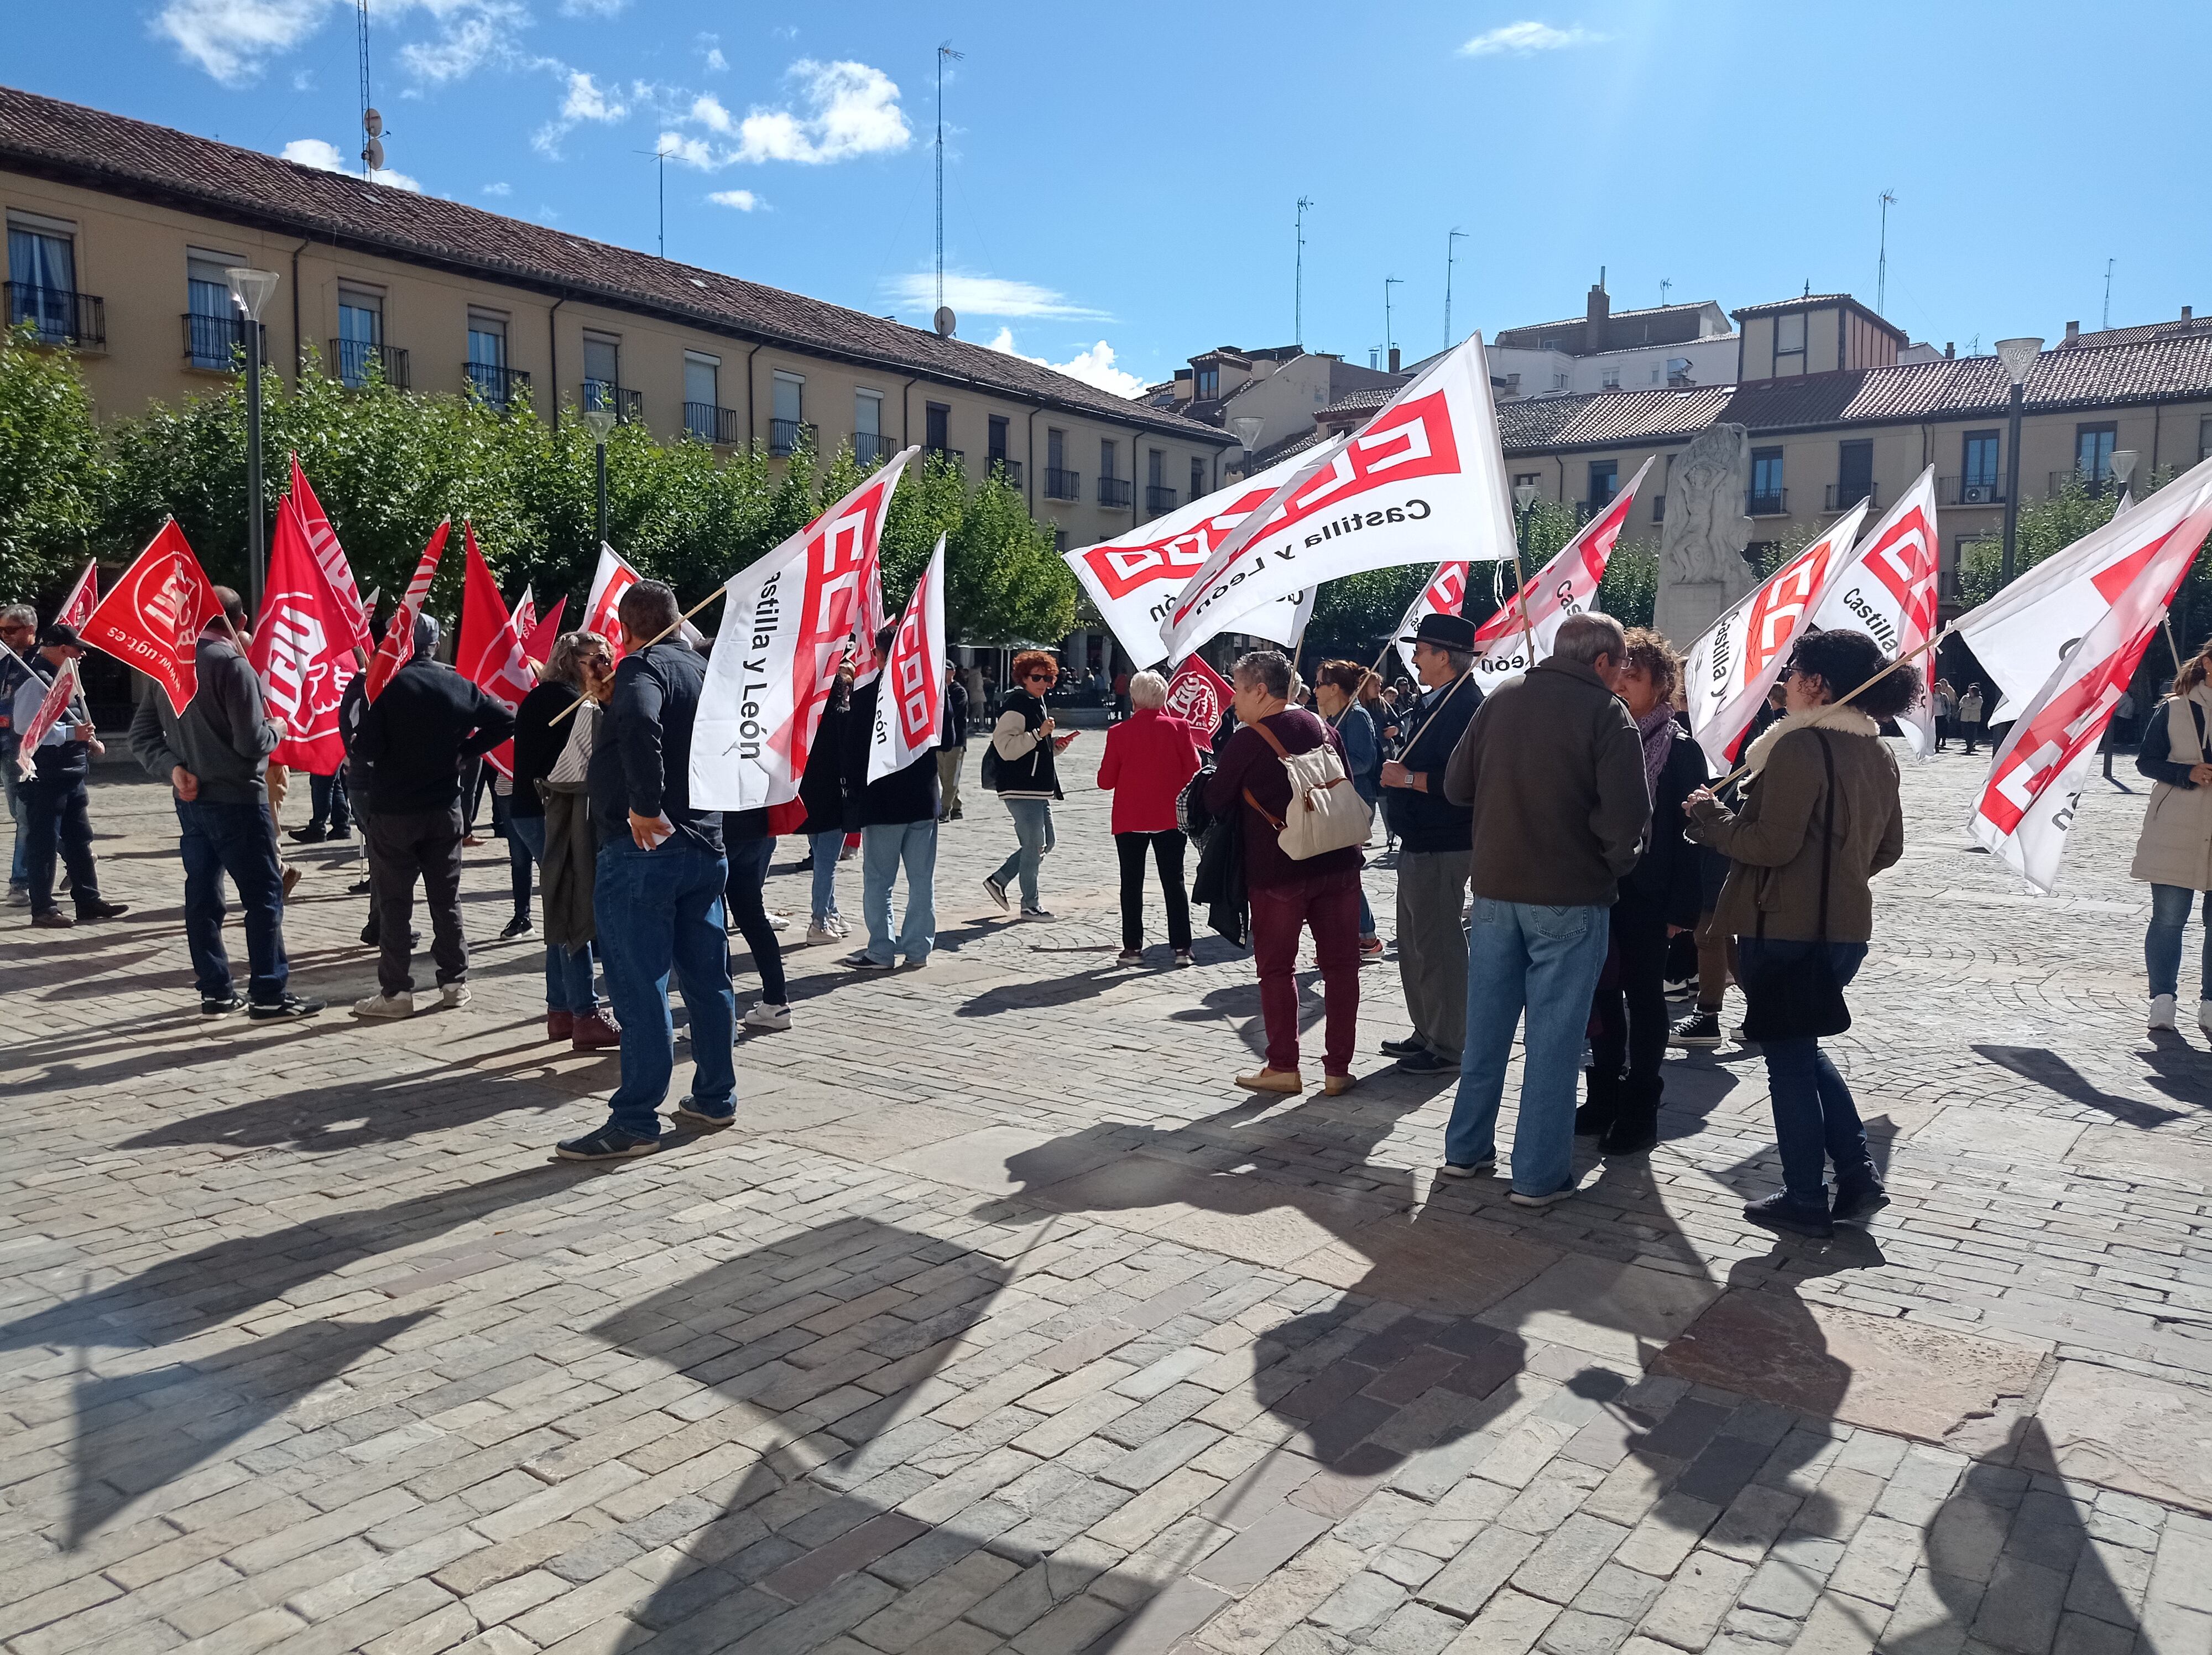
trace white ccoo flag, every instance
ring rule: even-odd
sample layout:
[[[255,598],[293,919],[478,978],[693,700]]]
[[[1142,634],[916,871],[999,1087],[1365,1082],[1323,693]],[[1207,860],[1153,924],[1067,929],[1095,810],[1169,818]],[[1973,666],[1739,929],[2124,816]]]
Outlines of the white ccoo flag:
[[[1409,605],[1390,640],[1389,648],[1397,650],[1410,668],[1410,647],[1401,641],[1416,634],[1420,622],[1431,614],[1460,615],[1463,607],[1471,564],[1466,561],[1452,561],[1441,563],[1431,581],[1425,584]]]
[[[840,660],[880,608],[879,541],[890,500],[900,474],[920,448],[902,450],[814,521],[726,581],[722,619],[697,709],[690,760],[691,797],[702,808],[744,810],[785,803],[795,798]]]
[[[2141,542],[2127,562],[2132,571],[2104,611],[2041,685],[1999,748],[1968,826],[1974,837],[2047,896],[2053,891],[2079,794],[2114,708],[2160,629],[2167,607],[2212,521],[2212,494],[2206,494],[2191,512]],[[2130,514],[2135,522],[2149,516],[2150,501]]]
[[[870,784],[902,770],[937,747],[943,735],[945,709],[945,663],[947,658],[944,611],[945,538],[942,533],[913,593],[884,664],[872,735],[866,780]]]
[[[1724,770],[1734,762],[1739,743],[1783,669],[1799,625],[1821,600],[1832,569],[1842,563],[1868,508],[1863,500],[1844,514],[1830,528],[1725,613],[1690,647],[1683,668],[1691,731],[1711,762]]]
[[[1828,580],[1826,591],[1812,614],[1811,626],[1822,630],[1857,630],[1872,637],[1886,656],[1895,658],[1922,648],[1933,633],[1937,611],[1939,541],[1933,466],[1924,472]],[[1907,669],[1917,676],[1923,691],[1918,705],[1896,721],[1914,753],[1924,757],[1933,750],[1932,691],[1936,652],[1928,649]]]
[[[1570,616],[1592,609],[1613,549],[1624,527],[1635,496],[1654,460],[1649,458],[1602,513],[1597,514],[1476,631],[1474,672],[1477,685],[1486,694],[1508,678],[1519,675],[1551,653],[1559,629]]]
[[[1160,629],[1166,654],[1180,658],[1204,636],[1242,627],[1243,615],[1286,594],[1348,574],[1401,564],[1510,557],[1514,545],[1502,453],[1484,351],[1478,334],[1437,359],[1358,432],[1315,450],[1310,461],[1227,537],[1178,594]]]
[[[1986,718],[1993,724],[2015,716],[2020,706],[2038,691],[2072,644],[2081,638],[2130,581],[2146,546],[2191,514],[2200,496],[2212,487],[2212,459],[2206,460],[2142,502],[2021,574],[1990,599],[1960,617],[1954,626],[2003,694]]]

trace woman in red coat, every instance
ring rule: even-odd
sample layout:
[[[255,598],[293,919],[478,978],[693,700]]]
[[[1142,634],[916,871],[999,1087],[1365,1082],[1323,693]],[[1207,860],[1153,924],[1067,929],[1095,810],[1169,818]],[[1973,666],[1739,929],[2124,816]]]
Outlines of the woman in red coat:
[[[1178,966],[1192,965],[1192,933],[1183,870],[1185,837],[1177,823],[1177,803],[1182,791],[1201,764],[1199,736],[1185,721],[1164,712],[1168,685],[1158,672],[1143,672],[1130,678],[1131,715],[1109,730],[1097,779],[1099,788],[1115,793],[1110,822],[1118,853],[1124,946],[1118,961],[1127,966],[1142,962],[1145,859],[1149,848],[1158,868],[1167,910],[1170,940]]]

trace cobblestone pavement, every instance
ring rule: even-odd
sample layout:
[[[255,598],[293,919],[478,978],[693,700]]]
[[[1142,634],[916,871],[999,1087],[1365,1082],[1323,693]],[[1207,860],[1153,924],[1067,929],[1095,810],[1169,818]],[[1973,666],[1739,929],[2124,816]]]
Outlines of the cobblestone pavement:
[[[104,878],[129,919],[60,937],[5,921],[9,1095],[0,1134],[0,1646],[16,1655],[154,1651],[823,1655],[1500,1652],[2212,1651],[2212,1057],[2197,1030],[2152,1043],[2141,1031],[2141,892],[2124,875],[2141,800],[2092,786],[2059,901],[2027,897],[1956,828],[1981,763],[1949,756],[1909,773],[1907,860],[1880,884],[1879,936],[1837,1052],[1873,1125],[1897,1202],[1865,1235],[1777,1243],[1738,1212],[1775,1179],[1759,1062],[1735,1047],[1668,1064],[1667,1141],[1652,1155],[1590,1168],[1577,1200],[1525,1214],[1495,1181],[1435,1183],[1448,1091],[1364,1059],[1357,1092],[1263,1104],[1227,1086],[1258,1038],[1249,962],[1210,939],[1194,970],[1121,969],[1101,798],[1071,798],[1046,880],[1053,924],[1008,926],[977,885],[1012,839],[994,801],[947,830],[939,873],[942,951],[926,970],[862,978],[794,950],[794,1027],[744,1042],[739,1127],[607,1170],[550,1162],[551,1141],[593,1123],[617,1066],[541,1040],[539,947],[479,940],[471,1009],[364,1027],[341,1010],[373,985],[338,848],[318,848],[289,921],[297,986],[334,1004],[308,1025],[203,1022],[189,991],[167,794],[111,766],[94,791]],[[1393,966],[1363,974],[1362,1052],[1406,1029]],[[471,853],[469,926],[483,940],[504,921],[504,855]],[[805,916],[787,842],[770,902]]]

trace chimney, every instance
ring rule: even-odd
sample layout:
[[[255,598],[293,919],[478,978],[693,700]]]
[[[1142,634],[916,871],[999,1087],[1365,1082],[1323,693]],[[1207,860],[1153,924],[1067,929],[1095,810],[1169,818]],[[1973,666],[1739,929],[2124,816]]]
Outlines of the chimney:
[[[2064,345],[2074,345],[2078,344],[2080,333],[2080,324],[2078,320],[2069,320],[2066,326]]]
[[[2187,321],[2192,319],[2192,307],[2185,305],[2181,307],[2181,320]]]
[[[1593,355],[1606,350],[1609,322],[1609,297],[1604,287],[1601,276],[1601,282],[1590,289],[1587,298],[1585,330],[1582,355]]]
[[[1401,349],[1394,345],[1389,350],[1389,371],[1394,374],[1401,372]]]
[[[1955,359],[1955,346],[1954,342],[1947,342],[1944,350],[1944,356],[1947,360]]]

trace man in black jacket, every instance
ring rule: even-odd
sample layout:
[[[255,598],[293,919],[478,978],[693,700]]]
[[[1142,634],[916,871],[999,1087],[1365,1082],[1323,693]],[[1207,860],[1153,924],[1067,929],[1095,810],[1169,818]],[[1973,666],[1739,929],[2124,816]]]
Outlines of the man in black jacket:
[[[841,963],[861,970],[890,970],[895,964],[891,904],[891,890],[902,864],[907,878],[907,909],[895,950],[911,968],[926,964],[934,940],[933,884],[939,804],[939,753],[926,751],[902,769],[870,783],[867,776],[882,678],[854,691],[844,730],[842,757],[846,796],[860,801],[863,873],[862,910],[869,941]],[[879,630],[875,643],[878,660],[888,662],[897,629],[893,624]]]
[[[27,861],[33,925],[43,928],[69,928],[79,922],[119,917],[128,907],[102,899],[91,844],[87,788],[91,758],[106,751],[88,716],[81,687],[58,720],[48,728],[33,755],[33,770],[21,784],[29,845]],[[20,763],[20,742],[64,664],[82,659],[83,650],[75,628],[56,621],[39,633],[39,648],[25,662],[29,673],[15,690],[10,723],[19,745],[18,755],[6,762]],[[57,856],[66,865],[76,916],[64,914],[53,898]]]
[[[950,821],[962,819],[959,779],[965,754],[969,697],[957,663],[948,660],[945,663],[945,723],[937,753],[940,795],[939,820]]]
[[[356,1004],[353,1014],[365,1018],[404,1019],[413,1012],[410,948],[414,885],[421,877],[432,924],[432,951],[442,1007],[450,1009],[469,1005],[466,944],[459,907],[462,841],[460,776],[465,761],[507,740],[514,726],[512,714],[458,672],[432,659],[438,636],[437,622],[427,614],[416,621],[413,655],[365,705],[350,751],[374,770],[374,809],[366,833],[380,936],[379,994]]]
[[[610,1099],[610,1120],[599,1129],[556,1146],[561,1159],[599,1161],[652,1153],[660,1142],[659,1107],[668,1091],[675,1060],[666,986],[672,972],[689,1012],[694,1074],[690,1094],[672,1111],[680,1123],[701,1131],[720,1129],[734,1121],[734,1000],[731,985],[724,892],[729,879],[720,811],[694,808],[690,795],[690,752],[706,663],[684,642],[652,641],[673,630],[678,613],[672,592],[660,582],[640,581],[623,593],[617,608],[626,653],[611,675],[590,678],[586,690],[605,705],[586,775],[592,818],[599,839],[593,905],[597,940],[621,1035],[621,1082]]]
[[[1459,615],[1431,614],[1424,618],[1413,636],[1399,641],[1412,646],[1412,660],[1425,692],[1400,721],[1403,741],[1398,758],[1383,764],[1381,777],[1390,831],[1400,841],[1396,908],[1398,951],[1401,983],[1413,1033],[1407,1039],[1382,1044],[1406,1072],[1424,1074],[1456,1073],[1460,1068],[1466,1015],[1468,946],[1463,919],[1470,869],[1471,810],[1449,802],[1441,786],[1448,761],[1483,697],[1473,678],[1474,624]]]

